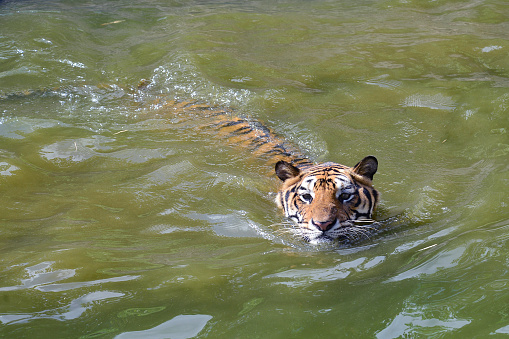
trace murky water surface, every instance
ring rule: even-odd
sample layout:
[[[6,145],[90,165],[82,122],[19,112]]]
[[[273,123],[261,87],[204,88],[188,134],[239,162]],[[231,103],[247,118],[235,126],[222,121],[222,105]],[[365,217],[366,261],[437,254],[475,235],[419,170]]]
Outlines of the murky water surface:
[[[0,334],[4,338],[323,338],[327,337],[378,338],[414,337],[481,338],[509,333],[509,72],[509,9],[505,0],[373,1],[57,1],[5,1],[0,1]],[[316,161],[332,161],[353,165],[365,155],[376,155],[380,165],[374,181],[383,198],[376,216],[383,228],[379,233],[351,246],[313,246],[293,237],[272,199],[279,183],[265,161],[207,129],[197,129],[201,118],[173,115],[168,102],[190,100],[231,109],[236,115],[262,122]]]

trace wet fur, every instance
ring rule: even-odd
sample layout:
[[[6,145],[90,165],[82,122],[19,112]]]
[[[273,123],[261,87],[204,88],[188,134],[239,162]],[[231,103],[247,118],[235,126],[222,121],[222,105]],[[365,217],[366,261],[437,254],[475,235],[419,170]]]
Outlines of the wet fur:
[[[287,218],[295,224],[295,232],[311,243],[315,243],[337,239],[352,239],[360,237],[369,237],[371,226],[362,223],[362,221],[370,221],[379,199],[378,191],[372,185],[373,175],[377,172],[378,163],[375,157],[368,156],[353,167],[350,167],[335,163],[328,163],[298,167],[284,161],[279,161],[275,167],[276,175],[284,182],[276,197],[276,203],[284,212]]]

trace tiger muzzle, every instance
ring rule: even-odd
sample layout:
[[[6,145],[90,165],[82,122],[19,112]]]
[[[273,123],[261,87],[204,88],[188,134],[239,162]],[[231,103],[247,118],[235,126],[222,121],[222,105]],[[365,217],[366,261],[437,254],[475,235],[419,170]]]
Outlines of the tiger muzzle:
[[[335,218],[330,220],[324,221],[316,221],[313,219],[311,219],[311,222],[313,226],[324,232],[330,230],[336,223],[337,219]]]

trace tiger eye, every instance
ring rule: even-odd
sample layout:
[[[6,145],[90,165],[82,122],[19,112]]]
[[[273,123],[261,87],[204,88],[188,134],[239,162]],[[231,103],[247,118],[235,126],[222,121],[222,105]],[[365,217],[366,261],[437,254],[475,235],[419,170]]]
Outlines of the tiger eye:
[[[301,194],[301,199],[308,203],[312,201],[313,198],[311,194],[307,193],[302,195]]]
[[[338,199],[342,201],[345,201],[349,199],[350,197],[351,199],[352,194],[348,193],[343,193],[339,195]]]

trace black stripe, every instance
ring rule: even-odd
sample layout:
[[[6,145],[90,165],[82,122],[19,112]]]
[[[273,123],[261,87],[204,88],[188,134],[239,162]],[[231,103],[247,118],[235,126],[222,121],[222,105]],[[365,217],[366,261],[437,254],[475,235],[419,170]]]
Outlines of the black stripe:
[[[283,152],[281,150],[277,149],[273,149],[269,150],[263,153],[266,155],[281,155]]]
[[[288,202],[291,192],[290,191],[286,191],[285,194],[285,201]]]
[[[363,192],[366,197],[368,201],[369,206],[369,210],[371,210],[372,204],[372,198],[370,193],[368,189],[364,187],[363,188]]]
[[[224,127],[226,127],[235,126],[239,124],[246,123],[247,121],[243,119],[241,119],[234,121],[230,121],[226,123],[225,123]]]
[[[359,219],[359,217],[371,218],[370,214],[368,213],[360,213],[356,211],[355,214],[355,220]]]
[[[244,126],[230,133],[233,135],[241,135],[250,133],[252,130],[250,126]]]
[[[358,208],[362,202],[362,198],[360,196],[358,192],[354,193],[357,195],[358,199],[356,203],[353,207],[356,208]]]
[[[271,133],[270,129],[265,126],[261,123],[257,121],[252,121],[254,122],[251,122],[252,127],[258,131],[263,133],[266,135],[270,135]]]
[[[293,206],[297,211],[299,209],[297,204],[297,200],[296,198],[293,202]]]

